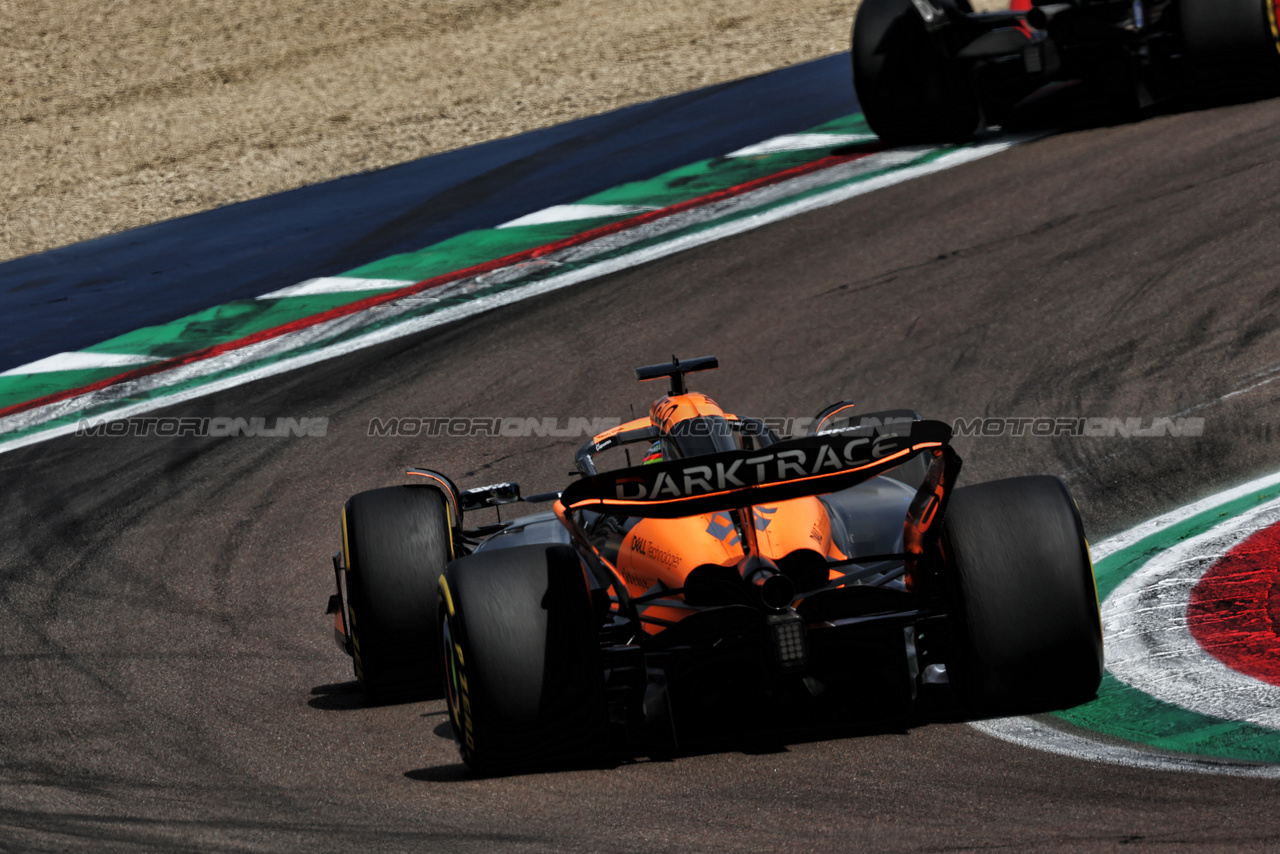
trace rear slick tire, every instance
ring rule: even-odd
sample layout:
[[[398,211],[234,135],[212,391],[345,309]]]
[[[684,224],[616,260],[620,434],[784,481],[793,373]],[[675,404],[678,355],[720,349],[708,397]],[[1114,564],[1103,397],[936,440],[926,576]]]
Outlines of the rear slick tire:
[[[601,758],[607,741],[604,681],[598,654],[598,625],[582,565],[574,549],[561,545],[533,545],[481,551],[450,564],[439,584],[438,614],[447,704],[455,737],[464,763],[481,774],[503,774],[540,767],[589,762]]]
[[[1198,85],[1227,86],[1240,91],[1254,91],[1257,96],[1273,96],[1280,87],[1280,32],[1277,28],[1275,0],[1183,0],[1179,6],[1183,45]]]
[[[944,580],[951,602],[953,654],[947,663],[952,682],[966,710],[979,716],[1050,710],[1076,705],[1094,697],[1103,673],[1102,633],[1095,582],[1079,513],[1065,485],[1055,477],[1039,476],[1002,480],[956,489],[949,500],[943,527]]]
[[[1246,55],[1262,58],[1268,55],[1276,56],[1276,43],[1269,20],[1268,5],[1273,0],[1181,0],[1180,7],[1183,41],[1189,55],[1197,59],[1236,58]]]
[[[872,129],[888,145],[965,142],[977,131],[981,118],[980,102],[970,81],[933,44],[918,13],[913,9],[909,0],[865,0],[858,10],[852,34],[853,83],[864,115]]]

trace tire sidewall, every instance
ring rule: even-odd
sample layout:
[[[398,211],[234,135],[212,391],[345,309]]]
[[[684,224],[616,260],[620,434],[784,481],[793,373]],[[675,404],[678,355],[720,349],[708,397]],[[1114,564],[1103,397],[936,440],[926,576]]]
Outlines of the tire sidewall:
[[[518,547],[484,552],[450,563],[439,584],[438,619],[446,698],[454,736],[465,764],[483,774],[507,773],[539,766],[580,761],[598,754],[604,739],[603,674],[599,663],[594,612],[577,554],[569,547],[556,545]]]
[[[440,662],[438,646],[432,642],[436,581],[451,556],[452,547],[448,503],[440,490],[429,486],[401,486],[363,492],[351,497],[343,508],[343,546],[346,568],[347,604],[355,674],[369,696],[379,700],[407,696],[438,696],[440,685]]]
[[[961,142],[971,138],[982,118],[977,94],[961,69],[948,62],[932,41],[908,0],[864,0],[858,11],[851,36],[851,56],[854,86],[865,118],[880,138],[889,144]]]
[[[985,713],[1076,704],[1092,696],[1102,676],[1101,623],[1091,562],[1078,510],[1061,480],[1050,477],[1009,479],[955,490],[943,526],[943,588],[947,591],[953,638],[952,676],[963,703],[972,711]]]

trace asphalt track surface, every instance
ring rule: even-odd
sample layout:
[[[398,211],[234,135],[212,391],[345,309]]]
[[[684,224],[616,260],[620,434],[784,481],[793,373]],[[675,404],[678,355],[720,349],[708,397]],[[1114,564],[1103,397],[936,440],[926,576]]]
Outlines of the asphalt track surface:
[[[331,585],[328,557],[339,546],[338,507],[351,492],[398,482],[402,465],[432,464],[469,486],[514,477],[530,492],[563,486],[575,439],[390,439],[365,436],[371,416],[610,416],[648,403],[630,368],[677,354],[718,354],[722,367],[694,384],[739,413],[810,415],[829,401],[852,396],[868,409],[907,405],[944,420],[978,416],[1162,416],[1195,409],[1206,421],[1203,439],[958,439],[966,482],[1037,472],[1063,474],[1077,496],[1092,539],[1277,468],[1280,382],[1220,400],[1280,372],[1280,243],[1274,239],[1280,196],[1280,101],[1265,101],[1070,133],[450,326],[172,408],[174,415],[330,417],[325,439],[61,439],[0,456],[4,690],[0,718],[0,848],[19,850],[380,850],[384,851],[923,850],[1275,850],[1280,844],[1277,783],[1096,765],[1018,748],[950,722],[821,741],[773,744],[596,769],[474,780],[459,766],[441,702],[366,707],[320,611]]]

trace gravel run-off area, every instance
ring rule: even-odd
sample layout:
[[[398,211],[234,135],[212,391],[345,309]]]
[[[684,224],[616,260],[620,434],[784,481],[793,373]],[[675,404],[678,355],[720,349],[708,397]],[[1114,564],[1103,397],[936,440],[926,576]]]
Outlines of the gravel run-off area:
[[[847,50],[855,0],[310,0],[0,0],[0,153],[0,261],[117,231],[563,122]]]

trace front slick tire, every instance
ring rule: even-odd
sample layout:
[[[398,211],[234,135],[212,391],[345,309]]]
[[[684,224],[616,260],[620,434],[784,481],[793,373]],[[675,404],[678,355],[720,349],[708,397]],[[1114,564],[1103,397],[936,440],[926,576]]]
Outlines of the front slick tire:
[[[398,486],[362,492],[347,500],[343,513],[347,591],[355,673],[367,695],[377,702],[441,697],[441,665],[438,645],[434,643],[433,625],[437,580],[451,556],[451,535],[444,494],[429,486]]]
[[[950,498],[943,529],[944,571],[951,601],[953,653],[948,663],[953,683],[966,710],[980,716],[1051,710],[1079,704],[1095,696],[1103,670],[1103,649],[1096,588],[1079,514],[1064,484],[1055,477],[1039,476],[1003,480],[957,489]]]
[[[450,564],[440,585],[439,611],[440,635],[444,651],[446,694],[453,729],[464,763],[480,774],[502,774],[549,766],[590,762],[601,757],[606,739],[604,685],[598,658],[597,622],[580,560],[571,547],[535,545],[482,551]]]
[[[948,62],[938,47],[933,44],[918,13],[911,7],[910,0],[864,0],[857,14],[852,35],[853,80],[862,111],[872,129],[887,145],[964,142],[973,136],[981,119],[979,100],[963,70]]]

